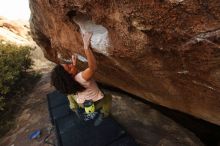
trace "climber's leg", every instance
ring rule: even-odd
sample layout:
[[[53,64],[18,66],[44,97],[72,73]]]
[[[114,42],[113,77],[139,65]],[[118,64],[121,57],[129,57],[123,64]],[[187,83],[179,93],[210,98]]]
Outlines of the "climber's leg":
[[[99,101],[95,102],[95,107],[96,109],[100,109],[100,111],[104,116],[105,117],[109,116],[111,107],[112,97],[110,94],[105,94],[103,98],[104,99],[102,99]]]

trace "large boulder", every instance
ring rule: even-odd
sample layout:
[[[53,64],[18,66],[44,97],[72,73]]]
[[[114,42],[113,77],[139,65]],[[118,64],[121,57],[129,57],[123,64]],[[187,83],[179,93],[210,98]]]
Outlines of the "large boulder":
[[[31,58],[33,62],[32,69],[36,70],[34,71],[39,71],[47,70],[51,69],[54,65],[55,64],[47,60],[44,56],[42,51],[38,45],[34,42],[30,34],[30,29],[29,22],[24,20],[10,20],[4,17],[1,17],[0,15],[0,42],[5,43],[5,44],[8,43],[13,44],[19,46],[28,46],[33,49],[30,50],[30,52]]]
[[[23,46],[27,45],[28,46],[32,46],[33,42],[33,41],[30,35],[30,29],[28,21],[16,20],[18,21],[13,20],[9,20],[6,18],[0,16],[0,41],[4,41],[19,45],[23,45]]]
[[[77,53],[83,55],[81,32],[90,31],[94,31],[94,36],[92,41],[98,65],[98,70],[96,75],[96,79],[105,84],[111,85],[155,103],[174,109],[181,111],[216,124],[220,125],[220,19],[220,0],[201,1],[195,0],[135,0],[108,0],[104,1],[90,0],[30,0],[31,16],[31,30],[33,38],[41,47],[44,51],[46,57],[50,60],[57,63],[60,55],[68,59],[72,53]],[[96,30],[103,27],[102,31]]]

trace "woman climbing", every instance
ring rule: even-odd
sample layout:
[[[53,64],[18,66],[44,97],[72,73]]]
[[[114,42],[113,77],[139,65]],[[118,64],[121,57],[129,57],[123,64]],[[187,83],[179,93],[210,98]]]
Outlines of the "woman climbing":
[[[51,82],[54,87],[59,91],[64,94],[67,95],[70,105],[70,107],[78,116],[79,117],[85,121],[90,121],[88,120],[96,119],[95,124],[99,124],[102,120],[103,117],[107,117],[109,115],[111,103],[111,96],[109,95],[104,95],[98,87],[93,77],[97,68],[96,63],[96,61],[91,49],[90,48],[90,41],[92,34],[90,33],[85,33],[83,36],[84,49],[88,62],[88,68],[80,72],[78,72],[76,65],[76,59],[77,61],[76,55],[72,56],[72,62],[69,64],[62,64],[56,65],[52,71],[51,76]],[[99,117],[98,115],[97,117],[98,113],[97,111],[99,111]]]

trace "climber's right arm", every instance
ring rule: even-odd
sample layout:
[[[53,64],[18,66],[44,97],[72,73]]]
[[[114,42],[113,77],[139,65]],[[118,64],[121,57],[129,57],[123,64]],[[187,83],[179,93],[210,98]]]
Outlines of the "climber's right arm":
[[[85,69],[82,73],[82,77],[86,80],[90,80],[93,76],[97,68],[96,64],[96,60],[91,49],[90,48],[90,40],[92,35],[91,33],[87,33],[83,35],[84,48],[85,54],[87,58],[88,62],[88,68]]]

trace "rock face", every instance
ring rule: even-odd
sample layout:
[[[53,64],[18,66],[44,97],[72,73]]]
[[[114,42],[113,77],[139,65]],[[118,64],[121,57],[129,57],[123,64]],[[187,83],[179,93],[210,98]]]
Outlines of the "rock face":
[[[12,43],[14,43],[18,45],[24,45],[33,46],[33,41],[30,35],[30,30],[29,23],[24,21],[15,21],[9,20],[5,18],[0,16],[0,40],[2,41],[6,41]]]
[[[112,106],[112,114],[117,121],[128,131],[128,133],[132,135],[140,146],[204,146],[198,138],[192,133],[186,129],[185,129],[150,106],[123,94],[118,94],[120,93],[110,91],[106,91],[107,93],[112,95],[113,99]]]
[[[220,30],[220,4],[219,0],[200,1],[196,0],[135,0],[122,0],[118,1],[112,0],[105,1],[89,0],[30,0],[30,7],[32,12],[31,23],[31,27],[33,38],[42,48],[47,58],[54,62],[58,62],[58,54],[61,54],[64,58],[68,58],[73,53],[78,53],[83,55],[81,34],[83,25],[79,26],[75,18],[81,17],[85,22],[91,21],[95,24],[103,26],[107,31],[107,35],[106,40],[93,39],[93,43],[107,44],[104,52],[98,48],[94,49],[98,65],[98,70],[96,75],[96,79],[103,83],[123,89],[123,90],[155,103],[193,115],[216,124],[220,125]],[[102,35],[97,29],[96,35]],[[87,20],[84,20],[85,16]]]
[[[19,46],[28,46],[32,48],[30,54],[31,52],[31,58],[33,62],[32,69],[34,69],[36,72],[38,69],[43,70],[43,67],[47,68],[47,70],[49,66],[51,69],[54,65],[54,63],[48,61],[44,56],[42,51],[38,45],[34,42],[30,34],[30,28],[29,23],[28,21],[20,20],[9,20],[5,18],[0,16],[0,41],[1,41],[5,43],[10,43],[15,44]]]

